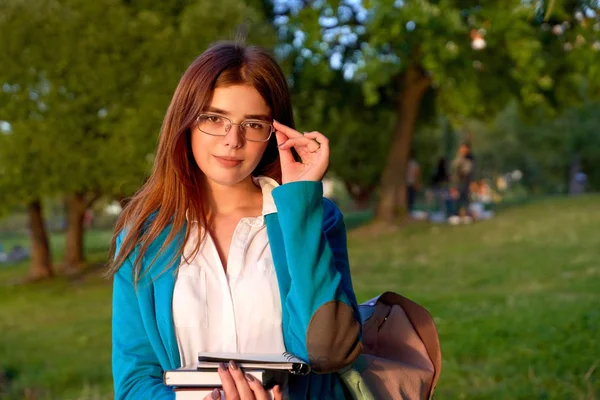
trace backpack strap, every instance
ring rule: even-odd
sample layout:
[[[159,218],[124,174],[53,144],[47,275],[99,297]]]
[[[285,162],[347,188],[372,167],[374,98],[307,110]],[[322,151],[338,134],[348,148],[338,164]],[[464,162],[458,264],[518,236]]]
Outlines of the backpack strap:
[[[385,292],[375,300],[391,306],[398,305],[403,309],[423,343],[432,362],[434,367],[434,374],[429,392],[431,398],[441,372],[442,362],[441,350],[437,330],[433,319],[427,310],[418,304],[405,297],[393,292]]]

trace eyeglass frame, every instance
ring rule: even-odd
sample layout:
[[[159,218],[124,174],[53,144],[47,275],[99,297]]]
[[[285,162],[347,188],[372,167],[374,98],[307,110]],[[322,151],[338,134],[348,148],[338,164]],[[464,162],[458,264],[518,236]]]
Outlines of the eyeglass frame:
[[[233,125],[238,125],[242,133],[243,138],[248,141],[261,143],[268,142],[271,138],[275,129],[272,123],[264,120],[254,119],[250,119],[244,120],[240,123],[235,123],[229,118],[219,114],[211,113],[201,113],[196,119],[196,124],[199,130],[203,133],[212,136],[219,137],[223,137],[227,136]],[[202,116],[215,116],[224,119],[230,123],[226,128],[226,133],[223,135],[209,133],[199,128],[200,121],[199,121]],[[254,122],[267,123],[270,127],[269,136],[264,140],[255,140],[246,138],[245,128],[241,125],[249,121]]]

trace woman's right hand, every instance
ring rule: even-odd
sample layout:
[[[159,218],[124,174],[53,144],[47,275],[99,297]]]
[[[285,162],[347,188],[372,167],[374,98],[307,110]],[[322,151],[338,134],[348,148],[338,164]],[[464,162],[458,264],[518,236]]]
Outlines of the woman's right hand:
[[[223,389],[225,396],[225,400],[271,400],[271,396],[267,392],[259,381],[251,375],[245,374],[232,360],[229,365],[221,364],[218,370],[221,380]],[[272,400],[282,400],[282,393],[279,386],[275,386],[272,390],[273,394]],[[204,400],[219,399],[221,398],[219,389],[215,389],[212,393],[206,396]]]

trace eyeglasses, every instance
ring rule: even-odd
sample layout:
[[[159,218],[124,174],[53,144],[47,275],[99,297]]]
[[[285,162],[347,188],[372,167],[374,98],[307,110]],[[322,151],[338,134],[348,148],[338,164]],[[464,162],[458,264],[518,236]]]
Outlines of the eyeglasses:
[[[201,114],[197,119],[198,129],[204,133],[214,136],[226,136],[233,125],[238,125],[242,135],[246,140],[254,142],[265,142],[269,140],[274,130],[273,124],[260,120],[245,120],[238,124],[234,123],[226,117],[214,114]]]

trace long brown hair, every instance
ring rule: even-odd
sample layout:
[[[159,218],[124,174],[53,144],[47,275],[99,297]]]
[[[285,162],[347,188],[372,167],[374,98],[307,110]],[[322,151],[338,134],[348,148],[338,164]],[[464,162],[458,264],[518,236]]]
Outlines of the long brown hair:
[[[207,213],[203,188],[203,175],[196,163],[191,150],[191,133],[196,119],[203,109],[208,106],[215,88],[240,84],[249,85],[257,90],[270,108],[273,118],[289,126],[294,126],[290,95],[285,76],[273,57],[262,48],[231,42],[220,42],[213,45],[195,59],[183,75],[176,89],[163,121],[153,170],[147,181],[131,199],[118,218],[110,250],[108,276],[114,275],[134,249],[139,245],[139,251],[133,265],[133,277],[135,284],[151,267],[142,270],[142,260],[148,248],[167,227],[170,231],[160,250],[164,250],[185,227],[185,236],[175,257],[180,257],[190,233],[190,227],[186,223],[186,211],[189,217],[207,227]],[[272,135],[264,154],[253,174],[268,176],[281,183],[281,172],[276,137]],[[125,229],[125,233],[118,254],[116,254],[116,238]],[[198,251],[200,244],[199,240],[193,253]]]

